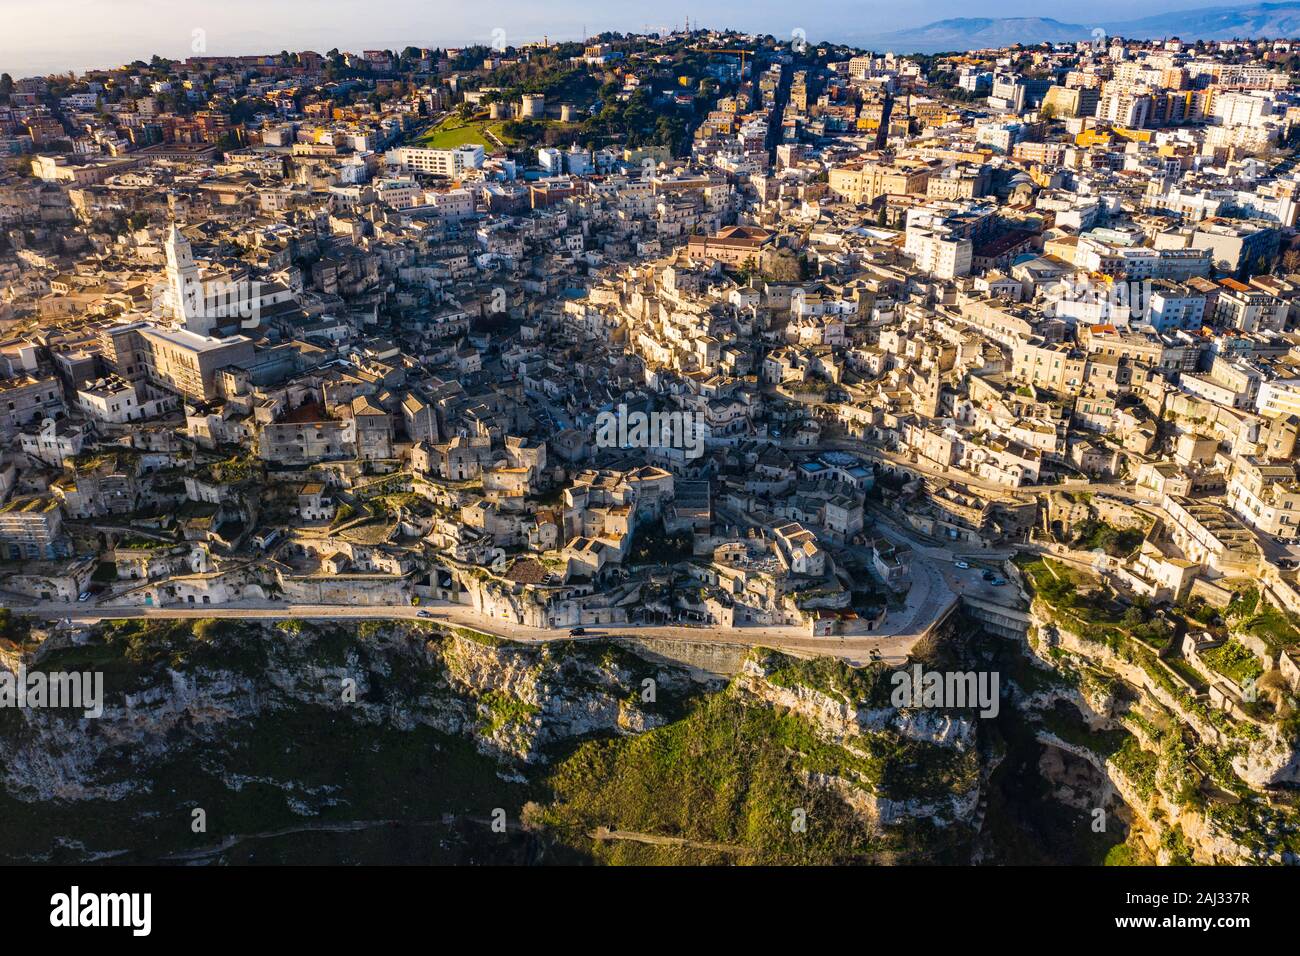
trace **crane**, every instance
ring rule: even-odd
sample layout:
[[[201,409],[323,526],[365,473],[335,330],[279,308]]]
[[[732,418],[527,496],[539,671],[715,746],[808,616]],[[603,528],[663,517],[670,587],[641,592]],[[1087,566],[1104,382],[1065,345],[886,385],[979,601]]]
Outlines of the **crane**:
[[[706,48],[700,48],[698,52],[730,54],[737,54],[740,58],[740,75],[742,82],[745,74],[745,56],[753,56],[753,51],[734,49]]]

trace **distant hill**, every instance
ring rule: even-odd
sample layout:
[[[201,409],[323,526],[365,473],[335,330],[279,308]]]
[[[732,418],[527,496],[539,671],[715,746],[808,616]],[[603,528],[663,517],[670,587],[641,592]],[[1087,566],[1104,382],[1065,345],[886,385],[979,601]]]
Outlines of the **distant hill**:
[[[1161,14],[1106,26],[1109,33],[1140,39],[1177,36],[1186,39],[1280,38],[1300,36],[1300,2],[1262,3],[1239,7],[1212,7]]]
[[[1006,46],[1018,43],[1067,42],[1091,38],[1091,29],[1078,24],[1065,23],[1049,18],[1030,17],[1026,18],[951,18],[881,36],[874,41],[898,52],[930,52]]]
[[[952,18],[869,38],[870,45],[899,52],[932,52],[1006,46],[1018,43],[1029,45],[1045,42],[1065,42],[1092,39],[1095,27],[1063,22],[1050,18],[1028,17],[1024,18]],[[1203,8],[1159,14],[1140,19],[1102,24],[1107,34],[1142,39],[1178,36],[1185,40],[1207,39],[1300,37],[1300,1]]]

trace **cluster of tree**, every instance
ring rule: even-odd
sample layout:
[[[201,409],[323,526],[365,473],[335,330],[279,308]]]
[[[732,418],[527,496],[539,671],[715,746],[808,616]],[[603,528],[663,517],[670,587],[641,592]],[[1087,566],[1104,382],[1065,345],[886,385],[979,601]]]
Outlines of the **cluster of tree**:
[[[1093,550],[1100,549],[1113,556],[1123,556],[1133,551],[1143,540],[1143,532],[1137,529],[1119,529],[1104,522],[1094,519],[1088,519],[1081,524],[1075,539],[1075,547],[1084,550]]]
[[[7,608],[0,607],[0,639],[13,642],[17,644],[23,643],[27,639],[30,628],[30,623],[29,619],[15,615]]]
[[[576,124],[551,123],[532,120],[512,120],[504,123],[502,127],[503,139],[529,147],[560,147],[569,145],[578,137]]]
[[[633,148],[641,146],[667,146],[676,154],[681,153],[691,130],[690,122],[668,101],[663,105],[656,105],[652,91],[642,87],[624,101],[616,99],[604,100],[600,111],[584,120],[579,130],[578,139],[585,146],[590,148],[617,142]]]
[[[635,534],[630,551],[630,563],[635,564],[661,563],[665,565],[690,558],[693,552],[693,536],[687,531],[669,535],[661,521],[638,529]]]
[[[567,101],[591,101],[596,85],[596,80],[587,70],[570,66],[551,57],[542,57],[535,61],[521,62],[500,68],[489,75],[488,85],[500,87],[504,98],[511,99],[525,93],[536,93]]]

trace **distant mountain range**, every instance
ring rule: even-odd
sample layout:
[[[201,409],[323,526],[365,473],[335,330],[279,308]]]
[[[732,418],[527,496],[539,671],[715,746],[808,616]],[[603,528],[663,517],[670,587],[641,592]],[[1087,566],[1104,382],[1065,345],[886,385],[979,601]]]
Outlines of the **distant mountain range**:
[[[1009,18],[952,18],[871,38],[870,45],[899,52],[933,52],[1049,42],[1066,42],[1093,39],[1099,30],[1137,40],[1177,36],[1185,40],[1206,39],[1300,37],[1300,1],[1205,8],[1165,13],[1134,20],[1087,25],[1063,22],[1043,17]]]

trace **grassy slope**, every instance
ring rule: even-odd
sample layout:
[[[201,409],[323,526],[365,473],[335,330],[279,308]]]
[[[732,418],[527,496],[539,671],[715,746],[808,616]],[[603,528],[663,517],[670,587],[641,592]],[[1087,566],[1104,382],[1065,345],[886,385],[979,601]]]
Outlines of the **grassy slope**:
[[[555,797],[537,816],[557,837],[607,863],[706,863],[817,864],[883,862],[904,856],[925,858],[945,853],[947,842],[915,828],[894,830],[888,838],[877,837],[834,791],[805,783],[807,773],[881,777],[883,768],[816,739],[803,719],[721,693],[705,696],[687,716],[660,729],[631,738],[588,741],[555,767],[544,781]],[[592,842],[586,838],[599,826],[735,848],[665,847],[626,841]],[[793,825],[798,810],[803,812],[807,827],[801,832]],[[922,836],[922,843],[909,843],[908,836]]]

